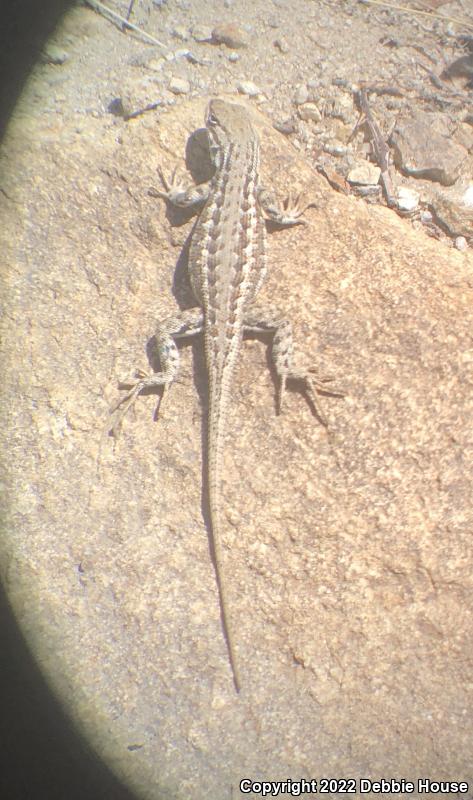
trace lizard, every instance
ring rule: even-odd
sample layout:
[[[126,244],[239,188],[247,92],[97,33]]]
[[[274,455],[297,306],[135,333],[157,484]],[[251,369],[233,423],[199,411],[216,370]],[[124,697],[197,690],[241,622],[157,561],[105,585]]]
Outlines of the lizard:
[[[209,511],[210,545],[220,602],[221,620],[236,693],[240,692],[241,680],[223,570],[221,503],[221,481],[224,438],[234,370],[239,358],[244,333],[272,332],[272,359],[278,379],[277,412],[281,411],[287,380],[301,381],[317,417],[326,424],[316,393],[342,395],[326,386],[332,377],[318,378],[313,368],[297,369],[293,362],[292,324],[273,308],[264,309],[254,302],[266,275],[266,219],[281,226],[307,224],[301,217],[312,203],[304,202],[301,196],[289,196],[281,209],[269,191],[259,184],[259,138],[244,106],[213,98],[205,111],[210,154],[215,171],[209,182],[188,187],[176,177],[176,168],[169,180],[158,170],[164,188],[156,193],[170,204],[183,208],[202,205],[191,235],[188,264],[191,286],[199,307],[178,312],[159,323],[155,336],[161,371],[150,374],[138,370],[135,378],[120,384],[131,389],[116,404],[114,411],[120,409],[111,433],[116,433],[125,415],[142,391],[151,387],[162,387],[158,409],[167,390],[178,375],[179,356],[175,340],[203,333],[209,393],[207,446],[207,499]]]

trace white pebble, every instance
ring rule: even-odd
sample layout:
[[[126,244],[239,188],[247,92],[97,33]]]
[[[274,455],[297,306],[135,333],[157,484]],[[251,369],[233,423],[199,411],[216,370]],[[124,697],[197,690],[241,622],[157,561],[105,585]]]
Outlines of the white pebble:
[[[252,97],[261,94],[261,89],[254,83],[250,81],[242,81],[238,83],[237,88],[239,92],[248,96]]]

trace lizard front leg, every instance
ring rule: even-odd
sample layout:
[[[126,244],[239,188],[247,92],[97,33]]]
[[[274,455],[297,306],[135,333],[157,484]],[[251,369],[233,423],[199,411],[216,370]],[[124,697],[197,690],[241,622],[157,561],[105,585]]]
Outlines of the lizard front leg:
[[[201,204],[207,200],[211,189],[211,181],[197,185],[191,184],[185,184],[177,175],[177,166],[173,171],[170,178],[168,180],[159,166],[158,174],[164,189],[154,189],[153,193],[175,206],[181,208],[189,208]]]
[[[203,313],[201,309],[191,309],[177,313],[173,316],[166,319],[158,326],[155,336],[155,350],[161,364],[161,371],[149,374],[139,369],[134,378],[121,382],[122,387],[131,387],[130,391],[116,403],[111,412],[119,412],[111,430],[112,434],[117,435],[124,417],[136,400],[138,395],[145,389],[163,385],[163,392],[159,400],[157,409],[158,413],[165,392],[178,375],[179,367],[179,353],[175,340],[202,333],[203,327]]]
[[[260,186],[257,194],[258,202],[266,219],[271,222],[285,227],[292,226],[299,224],[308,224],[302,217],[307,209],[315,205],[315,203],[306,199],[303,194],[294,195],[290,194],[284,200],[282,206],[279,205],[273,193],[264,187]]]
[[[245,315],[244,322],[244,332],[259,333],[269,332],[273,333],[271,355],[278,379],[277,410],[281,412],[287,381],[293,381],[302,383],[317,416],[324,426],[328,425],[317,396],[317,392],[340,397],[344,396],[343,392],[336,389],[332,389],[327,385],[334,379],[330,376],[318,376],[314,367],[300,368],[294,366],[294,345],[291,323],[276,309],[271,307],[266,308],[255,305],[249,308]]]

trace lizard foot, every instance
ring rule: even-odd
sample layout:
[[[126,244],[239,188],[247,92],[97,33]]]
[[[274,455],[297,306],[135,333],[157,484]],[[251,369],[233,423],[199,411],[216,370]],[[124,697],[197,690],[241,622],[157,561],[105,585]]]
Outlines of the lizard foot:
[[[335,379],[331,376],[318,376],[316,368],[310,368],[292,370],[285,375],[281,377],[281,381],[278,396],[278,414],[282,409],[283,397],[287,380],[299,382],[303,383],[304,389],[314,410],[316,415],[324,426],[328,427],[327,421],[320,404],[317,394],[324,394],[337,397],[344,397],[346,393],[339,389],[327,386]]]
[[[155,416],[159,415],[160,408],[165,392],[172,380],[162,374],[156,373],[150,374],[140,369],[136,373],[134,378],[119,383],[119,388],[126,388],[131,387],[127,394],[120,398],[112,408],[111,413],[118,412],[114,423],[110,431],[113,436],[117,437],[120,431],[123,420],[128,411],[134,404],[138,396],[144,389],[157,386],[163,386],[163,392],[159,398]]]
[[[198,185],[187,185],[178,176],[176,167],[173,171],[169,179],[165,176],[161,168],[162,167],[158,167],[158,172],[163,188],[150,190],[153,195],[160,197],[171,204],[179,208],[190,208],[198,205],[205,201],[208,197],[210,189],[210,184],[206,183]]]
[[[286,225],[291,224],[307,224],[307,221],[301,218],[307,209],[316,205],[315,202],[308,200],[306,196],[302,193],[294,195],[290,192],[283,202],[283,209],[282,216]]]
[[[295,195],[291,193],[286,197],[281,207],[276,201],[271,192],[262,187],[259,191],[258,196],[259,201],[267,220],[281,226],[292,226],[300,224],[307,224],[306,220],[301,217],[308,208],[316,205],[316,203],[310,200],[302,193]]]

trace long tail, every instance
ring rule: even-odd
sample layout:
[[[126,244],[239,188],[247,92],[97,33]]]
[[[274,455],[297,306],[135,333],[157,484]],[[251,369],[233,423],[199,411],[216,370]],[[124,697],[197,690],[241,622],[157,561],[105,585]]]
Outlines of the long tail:
[[[221,535],[221,496],[220,487],[224,432],[224,422],[221,403],[216,395],[210,386],[208,436],[208,496],[209,503],[212,553],[219,595],[222,626],[227,646],[228,654],[233,676],[233,680],[236,691],[240,692],[241,684],[235,647],[235,641],[231,619],[223,565],[224,560]]]

